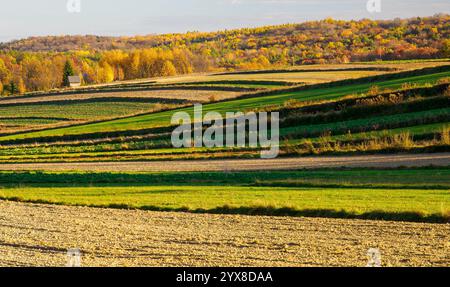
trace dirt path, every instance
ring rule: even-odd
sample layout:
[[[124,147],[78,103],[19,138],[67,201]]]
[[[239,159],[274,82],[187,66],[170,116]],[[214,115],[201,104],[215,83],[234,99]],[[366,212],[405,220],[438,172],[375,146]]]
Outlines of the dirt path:
[[[218,160],[176,161],[125,162],[102,162],[80,163],[44,163],[22,164],[0,164],[0,170],[36,170],[59,171],[143,171],[234,171],[265,170],[283,170],[302,169],[325,168],[352,167],[385,168],[409,167],[440,166],[450,166],[450,153],[437,153],[433,154],[417,154],[381,155],[326,157],[313,157],[281,158],[270,160],[259,159],[245,160]]]
[[[82,261],[83,266],[365,266],[368,260],[366,253],[369,248],[379,248],[384,266],[450,266],[450,225],[390,222],[331,219],[266,217],[229,215],[214,215],[117,210],[28,204],[0,201],[0,266],[64,266],[67,261],[66,252],[67,248],[78,248],[83,252]]]

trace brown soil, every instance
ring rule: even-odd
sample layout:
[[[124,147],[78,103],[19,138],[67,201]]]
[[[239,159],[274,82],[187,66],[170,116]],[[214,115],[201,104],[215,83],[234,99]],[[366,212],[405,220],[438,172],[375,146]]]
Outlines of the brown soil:
[[[333,219],[267,217],[153,212],[26,204],[0,201],[0,266],[64,266],[67,261],[66,249],[75,248],[82,250],[82,266],[365,266],[368,261],[367,252],[369,248],[379,248],[383,266],[450,266],[450,225]]]

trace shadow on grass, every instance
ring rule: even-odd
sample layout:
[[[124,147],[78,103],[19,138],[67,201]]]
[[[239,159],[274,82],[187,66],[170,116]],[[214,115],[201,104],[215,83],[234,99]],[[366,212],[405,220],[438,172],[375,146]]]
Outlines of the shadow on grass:
[[[300,210],[287,207],[277,208],[268,206],[252,207],[234,207],[224,206],[209,210],[202,210],[206,213],[236,214],[257,215],[280,216],[305,217],[333,218],[354,219],[377,220],[400,221],[418,222],[439,223],[446,223],[450,222],[450,217],[446,215],[436,214],[425,215],[425,214],[418,212],[388,212],[380,210],[376,210],[362,213],[356,213],[343,210],[323,209],[304,209]],[[203,212],[200,210],[195,210],[192,212]]]
[[[192,209],[188,207],[173,208],[169,207],[151,206],[133,206],[126,204],[70,204],[39,199],[25,199],[18,197],[0,197],[0,200],[29,203],[74,206],[82,206],[96,208],[109,208],[114,209],[137,210],[168,212],[183,212],[201,214],[224,214],[258,216],[298,217],[329,218],[352,219],[376,220],[412,222],[435,223],[450,223],[450,213],[436,214],[426,214],[419,212],[388,212],[380,210],[376,210],[362,213],[356,213],[343,210],[323,209],[305,209],[299,210],[294,208],[286,207],[277,208],[272,206],[236,207],[232,207],[227,205],[210,209]]]
[[[26,171],[22,172],[0,171],[0,187],[6,188],[29,187],[110,187],[141,186],[160,186],[164,185],[177,186],[212,186],[216,185],[237,186],[272,187],[297,188],[334,188],[357,189],[423,189],[446,190],[450,189],[450,183],[447,179],[450,171],[447,167],[424,167],[403,169],[411,172],[410,176],[403,178],[398,178],[404,174],[393,174],[393,169],[379,169],[380,173],[374,175],[370,173],[373,169],[365,169],[361,168],[355,169],[325,169],[281,171],[258,171],[203,172],[189,172],[175,173],[171,172],[157,173],[124,173],[102,172],[54,172]],[[436,172],[425,172],[432,169]],[[395,170],[403,170],[399,168]]]
[[[412,189],[422,190],[426,189],[441,190],[449,190],[449,185],[445,184],[407,184],[385,183],[380,184],[364,183],[337,183],[329,182],[331,183],[323,182],[321,183],[301,181],[297,182],[285,182],[277,181],[271,182],[257,181],[256,183],[250,186],[265,187],[274,187],[297,188],[323,188],[346,189],[388,189],[393,190]]]

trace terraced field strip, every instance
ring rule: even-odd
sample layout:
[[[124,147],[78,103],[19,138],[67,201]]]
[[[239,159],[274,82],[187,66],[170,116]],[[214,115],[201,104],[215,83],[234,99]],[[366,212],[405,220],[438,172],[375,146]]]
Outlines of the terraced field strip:
[[[314,84],[339,80],[356,78],[375,75],[383,74],[387,71],[341,71],[337,70],[333,71],[310,71],[302,70],[304,71],[276,72],[264,71],[260,73],[226,74],[211,75],[206,77],[186,79],[182,82],[187,83],[196,83],[200,81],[200,83],[215,82],[238,82],[243,80],[256,82],[275,81],[281,81],[300,84],[304,83],[309,84]],[[174,83],[173,80],[168,79],[166,80],[161,80],[162,83]],[[263,87],[269,87],[274,85],[263,85]],[[245,85],[237,83],[238,86]],[[179,82],[179,79],[175,80]]]
[[[17,127],[32,125],[35,126],[39,126],[41,125],[57,123],[61,121],[71,121],[68,119],[63,119],[49,118],[41,117],[43,118],[33,117],[22,117],[14,118],[11,117],[7,118],[0,118],[0,126],[3,126],[1,130],[2,132],[4,127],[10,128]]]
[[[388,129],[392,126],[398,127],[396,126],[408,125],[415,122],[427,123],[427,121],[443,121],[448,122],[450,119],[450,108],[444,108],[440,109],[437,109],[411,113],[407,113],[392,115],[374,117],[338,122],[324,124],[302,125],[280,129],[280,136],[301,135],[319,135],[329,130],[333,134],[337,134],[348,133],[349,130],[357,133],[366,130],[370,131],[374,126],[378,126],[379,128]]]
[[[68,164],[76,162],[102,162],[106,161],[113,162],[159,161],[190,160],[218,160],[230,158],[258,158],[260,155],[260,151],[247,150],[233,151],[218,151],[202,151],[195,153],[184,152],[148,153],[133,153],[129,154],[125,153],[111,154],[83,154],[61,155],[28,156],[20,157],[12,156],[2,157],[0,160],[0,164],[31,163],[55,163]]]
[[[100,158],[127,157],[131,156],[172,155],[195,154],[199,153],[228,152],[232,153],[235,151],[240,152],[250,151],[254,149],[248,149],[242,148],[242,149],[212,148],[182,148],[178,149],[170,148],[166,148],[162,149],[137,150],[123,151],[116,151],[94,152],[88,152],[72,153],[68,152],[62,153],[45,153],[39,154],[17,155],[0,155],[0,162],[6,160],[20,160],[49,159],[62,160],[66,158],[68,159],[85,158]],[[255,149],[255,153],[259,153],[259,149]]]
[[[444,128],[450,126],[450,122],[444,122],[440,123],[428,124],[420,125],[416,125],[408,127],[396,128],[386,130],[374,131],[370,131],[358,133],[354,133],[342,135],[333,135],[333,134],[329,137],[330,141],[334,141],[361,140],[368,140],[378,138],[385,136],[391,136],[395,135],[408,133],[412,136],[420,136],[440,133]],[[289,139],[287,143],[294,144],[301,143],[305,139]],[[308,138],[313,142],[317,142],[323,140],[319,137],[312,138]],[[1,155],[1,149],[0,152]]]
[[[450,191],[449,168],[434,169],[377,170],[357,170],[274,171],[260,172],[211,172],[125,173],[81,173],[77,172],[65,173],[37,172],[24,173],[0,172],[0,198],[17,201],[71,205],[174,211],[183,211],[207,213],[230,213],[267,215],[333,217],[437,222],[450,221]]]
[[[210,81],[204,81],[188,82],[172,84],[166,84],[169,86],[185,85],[192,86],[204,85],[216,87],[226,87],[230,86],[232,87],[255,88],[261,88],[265,89],[278,88],[288,86],[293,86],[303,84],[296,82],[280,81],[264,80],[222,80],[216,81],[212,80]]]
[[[98,185],[111,186],[124,186],[128,185],[157,186],[168,184],[172,186],[216,186],[220,185],[227,186],[264,186],[299,187],[331,187],[362,188],[423,189],[427,188],[434,189],[447,189],[450,185],[450,167],[443,168],[386,169],[319,169],[311,170],[271,171],[208,172],[146,172],[142,173],[134,172],[48,172],[33,171],[27,172],[4,171],[0,172],[0,183],[2,187],[41,184],[53,184],[57,186],[90,186],[94,183]]]
[[[42,188],[37,184],[33,186],[13,187],[0,187],[0,199],[8,199],[16,201],[70,205],[152,210],[157,211],[183,211],[199,213],[226,213],[268,215],[283,215],[298,216],[379,219],[413,221],[450,222],[450,192],[446,190],[429,188],[425,189],[397,189],[383,188],[369,189],[352,187],[325,188],[279,187],[275,186],[265,187],[226,186],[219,185],[195,186],[184,185],[180,186],[161,185],[147,186],[140,185],[114,186],[105,186],[99,185],[91,187],[63,186],[44,184]]]
[[[369,187],[376,188],[389,186],[397,188],[417,188],[421,189],[425,187],[445,189],[450,185],[450,167],[440,168],[387,169],[326,169],[279,171],[267,171],[211,172],[146,172],[142,173],[134,172],[68,172],[34,171],[26,172],[4,171],[0,172],[0,184],[7,186],[25,184],[60,184],[89,186],[94,182],[98,184],[113,184],[120,186],[128,184],[139,185],[161,185],[165,183],[170,183],[174,186],[179,185],[213,185],[258,186],[275,182],[291,186],[292,183],[299,183],[299,188],[311,185],[328,187],[330,184],[348,187]]]
[[[448,255],[450,226],[441,224],[434,224],[312,218],[288,218],[260,216],[217,215],[138,211],[27,204],[0,201],[0,266],[65,266],[67,262],[67,249],[77,247],[82,251],[82,266],[263,266],[366,266],[368,259],[366,254],[369,248],[381,249],[383,266],[448,266],[450,262]]]
[[[350,94],[366,92],[374,84],[371,82],[361,84],[351,84],[344,86],[326,88],[310,89],[302,91],[283,93],[261,97],[253,97],[211,104],[204,106],[204,112],[214,111],[222,113],[237,111],[244,111],[250,109],[254,109],[270,105],[283,104],[286,100],[293,99],[304,101],[335,99]],[[36,138],[50,136],[74,135],[99,132],[135,130],[140,129],[150,128],[170,125],[170,119],[175,111],[165,111],[167,112],[156,113],[123,119],[92,124],[44,131],[32,133],[1,137],[0,141],[29,138]],[[414,76],[391,80],[377,82],[378,87],[394,89],[398,88],[405,83],[431,83],[440,78],[450,76],[450,71],[418,76]],[[183,111],[192,114],[194,108],[184,108],[176,111]]]
[[[121,156],[157,155],[180,154],[192,154],[213,152],[236,151],[245,151],[249,148],[236,149],[218,148],[211,149],[205,148],[184,148],[174,149],[169,142],[155,140],[135,139],[131,138],[113,142],[106,141],[97,143],[69,143],[51,144],[39,146],[32,145],[16,146],[5,146],[0,149],[0,159],[3,161],[8,160],[40,159],[38,158],[48,159],[53,157],[57,160],[70,157],[77,158],[103,156]],[[415,137],[434,137],[441,132],[446,127],[450,127],[450,121],[441,123],[422,125],[378,131],[374,131],[341,135],[333,135],[329,137],[329,142],[342,141],[350,141],[367,140],[407,133]],[[287,141],[282,141],[280,146],[293,145],[303,143],[305,139],[294,139],[289,137]],[[323,138],[308,138],[311,142],[315,143],[323,141]],[[155,145],[162,145],[156,148]]]
[[[53,103],[34,105],[28,105],[20,104],[20,106],[0,107],[1,116],[9,117],[16,116],[16,118],[25,117],[42,117],[49,116],[62,118],[64,117],[73,120],[91,120],[106,119],[114,117],[121,117],[150,111],[154,109],[155,103],[123,102],[118,102],[110,101],[112,102],[71,103],[61,104]]]
[[[146,99],[150,101],[153,99],[161,100],[161,102],[175,100],[184,101],[191,101],[208,102],[213,95],[217,100],[230,99],[239,96],[243,92],[222,91],[184,90],[180,87],[179,89],[169,90],[132,91],[104,92],[100,91],[95,93],[82,93],[46,95],[20,97],[4,98],[0,99],[0,108],[2,105],[21,104],[33,104],[45,102],[75,101],[98,100],[116,98],[122,98],[125,100],[129,99],[130,101],[135,98]]]
[[[132,162],[89,162],[59,163],[36,163],[0,164],[0,170],[9,170],[18,171],[22,170],[69,171],[96,171],[115,172],[120,171],[151,172],[174,171],[238,171],[261,170],[285,170],[308,169],[349,167],[386,168],[410,167],[441,166],[450,166],[450,153],[435,153],[433,154],[407,154],[385,155],[341,156],[304,157],[290,158],[280,158],[268,160],[264,159],[234,160],[214,160],[166,161]]]

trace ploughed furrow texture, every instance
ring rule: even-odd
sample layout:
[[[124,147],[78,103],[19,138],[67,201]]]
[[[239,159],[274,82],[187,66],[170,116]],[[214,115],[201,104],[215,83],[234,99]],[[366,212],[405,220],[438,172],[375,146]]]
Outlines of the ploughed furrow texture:
[[[82,266],[364,266],[368,263],[367,252],[369,248],[378,248],[381,253],[383,266],[450,266],[450,245],[449,240],[450,228],[449,224],[431,224],[311,218],[295,218],[197,214],[120,210],[26,204],[0,201],[0,266],[63,266],[67,263],[66,251],[70,248],[79,248],[82,253]]]

